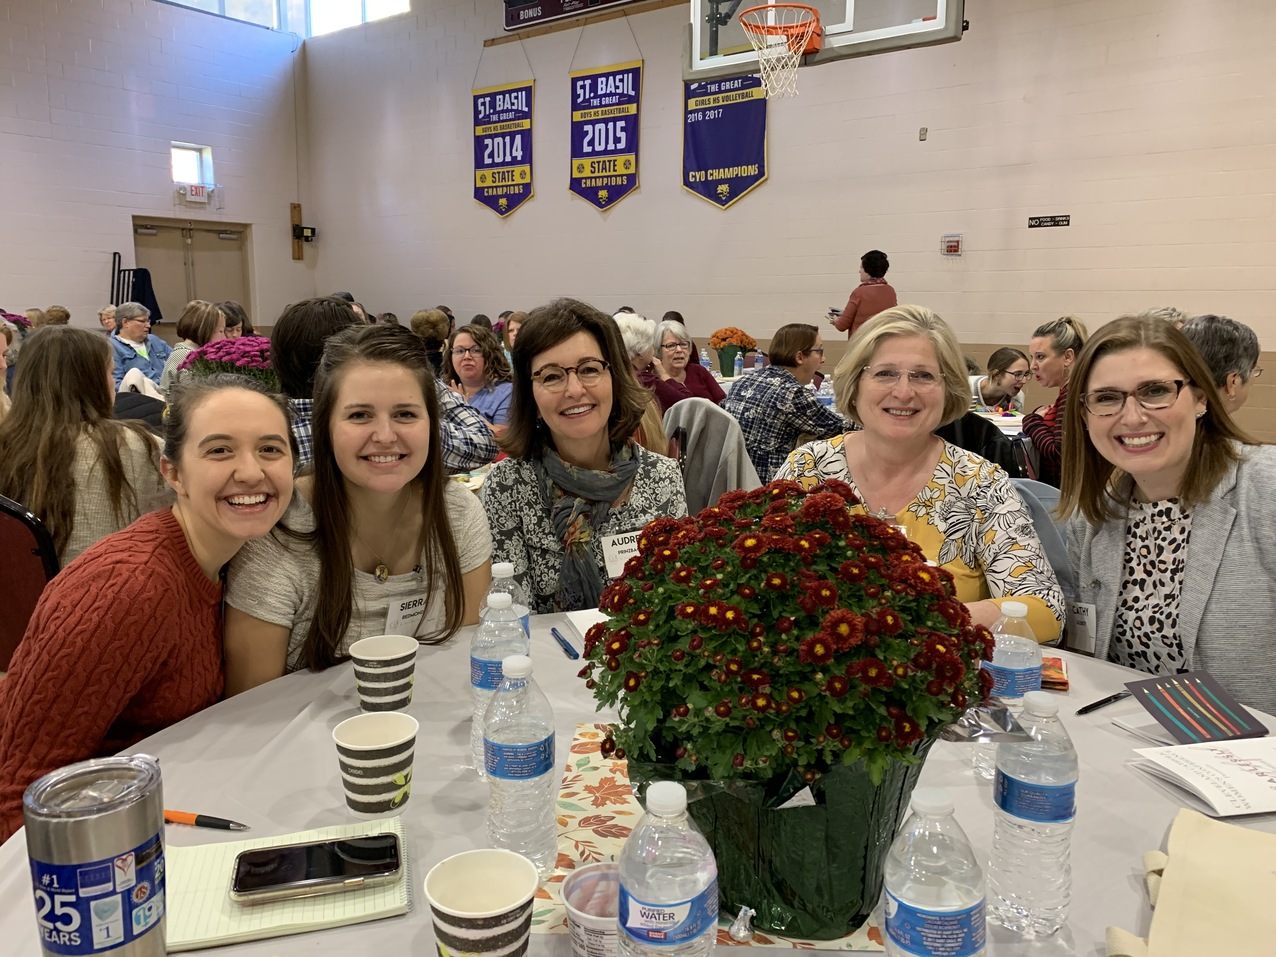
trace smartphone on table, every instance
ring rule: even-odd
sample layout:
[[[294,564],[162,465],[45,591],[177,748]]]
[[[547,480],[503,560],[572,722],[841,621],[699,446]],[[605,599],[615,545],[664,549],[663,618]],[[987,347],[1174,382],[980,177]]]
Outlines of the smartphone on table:
[[[393,832],[363,837],[338,839],[247,850],[236,856],[230,891],[231,900],[247,904],[321,895],[392,883],[400,878],[403,867],[399,838]]]

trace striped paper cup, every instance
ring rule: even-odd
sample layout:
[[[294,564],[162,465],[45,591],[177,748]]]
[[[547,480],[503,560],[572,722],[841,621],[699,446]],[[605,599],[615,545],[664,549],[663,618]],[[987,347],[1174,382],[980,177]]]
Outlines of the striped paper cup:
[[[369,712],[403,710],[410,703],[413,689],[415,660],[419,645],[414,637],[400,635],[379,635],[353,642],[349,650],[354,666],[354,670],[362,711]]]
[[[424,890],[432,912],[437,947],[440,957],[521,957],[527,952],[534,894],[539,884],[539,874],[530,860],[514,852],[502,849],[477,849],[454,855],[434,866],[425,878]]]
[[[339,723],[332,733],[336,748],[346,803],[353,810],[362,814],[379,815],[398,809],[409,799],[415,742],[419,727],[416,719],[402,712],[385,711],[357,715]]]

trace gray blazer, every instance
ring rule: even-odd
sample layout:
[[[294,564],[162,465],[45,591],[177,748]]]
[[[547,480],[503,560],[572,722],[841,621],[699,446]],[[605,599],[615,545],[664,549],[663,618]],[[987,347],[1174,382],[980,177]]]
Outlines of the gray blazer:
[[[1276,714],[1276,446],[1243,446],[1242,460],[1225,474],[1208,500],[1194,509],[1180,601],[1179,628],[1187,669],[1207,671],[1243,704]],[[1126,531],[1124,521],[1111,521],[1093,528],[1079,512],[1068,519],[1068,552],[1079,582],[1079,600],[1096,606],[1095,657],[1106,660],[1122,578]],[[1117,489],[1117,498],[1127,501],[1133,482],[1127,476]]]

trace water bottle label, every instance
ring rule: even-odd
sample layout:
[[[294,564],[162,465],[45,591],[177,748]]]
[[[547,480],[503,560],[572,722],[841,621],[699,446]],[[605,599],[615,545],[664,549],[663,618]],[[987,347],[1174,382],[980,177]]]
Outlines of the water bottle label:
[[[1061,823],[1073,820],[1075,813],[1075,783],[1052,785],[1029,783],[1007,775],[999,769],[996,773],[994,785],[994,799],[998,807],[1008,814],[1021,819],[1042,823]]]
[[[982,899],[976,904],[964,910],[948,911],[935,911],[914,907],[900,900],[887,889],[885,905],[886,932],[896,946],[918,957],[970,957],[982,951],[985,945],[985,903]]]
[[[479,689],[495,691],[499,687],[503,674],[502,661],[477,658],[471,655],[471,673],[470,678],[472,686]]]
[[[555,736],[551,734],[542,740],[528,744],[498,744],[484,737],[484,756],[486,772],[493,777],[500,779],[523,780],[539,777],[550,772],[554,766]]]
[[[622,884],[619,889],[618,908],[618,920],[621,931],[637,943],[658,946],[682,946],[707,933],[716,936],[718,913],[718,884],[716,876],[711,884],[696,897],[682,902],[651,904],[632,896]]]
[[[984,661],[981,666],[990,673],[993,679],[993,694],[1002,698],[1016,699],[1021,698],[1028,692],[1041,690],[1041,666],[1026,668],[1009,668]]]
[[[38,928],[45,951],[61,955],[91,955],[110,951],[137,940],[158,927],[165,912],[165,868],[162,831],[126,853],[100,860],[69,865],[49,863],[30,858]]]

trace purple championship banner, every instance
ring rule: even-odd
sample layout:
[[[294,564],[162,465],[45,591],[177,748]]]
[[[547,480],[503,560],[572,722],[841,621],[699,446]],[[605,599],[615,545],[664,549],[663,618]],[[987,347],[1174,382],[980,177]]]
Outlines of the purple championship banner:
[[[642,85],[642,60],[605,67],[571,72],[571,157],[570,190],[601,210],[615,205],[638,187],[638,155],[639,109]]]
[[[532,117],[534,80],[472,90],[474,125],[474,199],[504,218],[533,196],[532,155]]]
[[[685,83],[685,110],[683,145],[683,187],[697,196],[723,209],[728,208],[767,179],[767,103],[765,91],[758,75],[748,75],[706,81]]]

